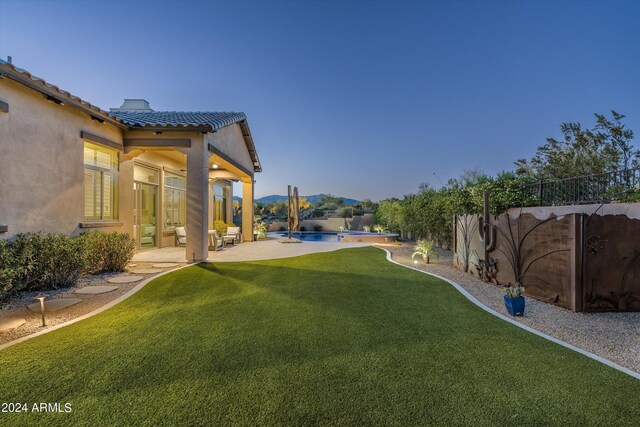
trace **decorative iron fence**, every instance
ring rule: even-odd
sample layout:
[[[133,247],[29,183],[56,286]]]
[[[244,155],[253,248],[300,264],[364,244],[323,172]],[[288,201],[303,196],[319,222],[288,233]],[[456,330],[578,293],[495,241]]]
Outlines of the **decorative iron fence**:
[[[609,203],[619,199],[631,192],[640,192],[640,168],[634,168],[594,175],[590,175],[557,180],[543,181],[528,186],[527,191],[528,195],[533,196],[539,199],[540,206],[558,206],[563,205],[586,204]]]

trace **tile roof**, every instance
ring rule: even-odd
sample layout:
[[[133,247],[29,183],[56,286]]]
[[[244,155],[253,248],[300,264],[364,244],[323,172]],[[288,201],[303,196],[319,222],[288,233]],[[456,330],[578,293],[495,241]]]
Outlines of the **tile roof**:
[[[131,127],[180,127],[203,126],[210,126],[212,131],[216,131],[222,128],[241,122],[246,121],[246,114],[239,112],[187,112],[165,111],[142,112],[124,111],[112,111],[110,114]]]

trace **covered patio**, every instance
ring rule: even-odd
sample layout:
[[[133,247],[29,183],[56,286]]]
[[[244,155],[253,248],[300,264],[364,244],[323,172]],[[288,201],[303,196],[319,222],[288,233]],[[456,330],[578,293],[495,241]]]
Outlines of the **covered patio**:
[[[120,175],[135,184],[133,193],[126,186],[122,192],[122,204],[133,207],[133,218],[122,218],[123,222],[129,222],[140,249],[138,256],[163,250],[172,254],[171,259],[193,262],[209,259],[210,237],[216,222],[232,223],[233,217],[233,198],[232,183],[242,183],[241,226],[243,241],[252,242],[253,236],[254,173],[262,171],[246,117],[243,113],[193,112],[160,112],[152,110],[146,100],[126,100],[122,107],[111,109],[111,114],[129,125],[129,129],[124,133]],[[179,227],[186,228],[186,241],[178,247],[175,230]],[[148,192],[140,197],[140,186]]]

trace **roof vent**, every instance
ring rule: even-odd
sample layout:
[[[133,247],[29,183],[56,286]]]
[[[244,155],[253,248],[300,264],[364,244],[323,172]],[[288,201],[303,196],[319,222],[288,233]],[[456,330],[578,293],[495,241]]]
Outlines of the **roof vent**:
[[[124,102],[120,108],[111,108],[110,111],[113,112],[153,112],[148,101],[144,99],[125,99]]]

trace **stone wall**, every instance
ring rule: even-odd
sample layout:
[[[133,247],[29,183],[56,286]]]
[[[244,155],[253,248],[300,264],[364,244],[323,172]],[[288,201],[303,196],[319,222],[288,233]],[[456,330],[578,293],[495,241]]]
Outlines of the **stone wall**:
[[[302,220],[300,226],[305,228],[305,231],[314,231],[314,226],[318,225],[322,227],[322,231],[329,232],[339,232],[341,227],[351,230],[358,231],[362,231],[364,226],[372,226],[374,223],[374,214],[365,214],[361,216],[355,216],[351,218],[321,218]],[[269,225],[268,231],[280,231],[283,227],[285,231],[288,225],[286,221],[275,221]]]

